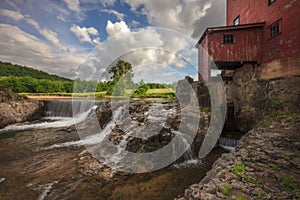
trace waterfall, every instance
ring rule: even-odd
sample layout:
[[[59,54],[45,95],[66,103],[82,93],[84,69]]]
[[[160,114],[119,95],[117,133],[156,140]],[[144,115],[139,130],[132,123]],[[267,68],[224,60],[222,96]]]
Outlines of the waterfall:
[[[124,105],[117,108],[113,111],[112,119],[102,130],[97,128],[93,131],[84,125],[79,128],[83,131],[81,140],[73,141],[51,145],[51,146],[40,148],[37,150],[48,150],[56,148],[74,147],[86,145],[98,153],[99,153],[106,147],[97,146],[103,142],[102,141],[107,139],[107,136],[114,133],[114,129],[116,126],[124,132],[118,143],[114,145],[114,153],[110,158],[106,158],[103,162],[110,165],[112,169],[116,169],[125,164],[121,162],[127,151],[128,146],[135,137],[140,137],[145,142],[149,138],[158,134],[158,133],[165,125],[167,117],[176,114],[175,106],[174,108],[165,109],[162,104],[151,104],[148,109],[144,111],[143,115],[145,118],[143,123],[138,122],[136,118],[134,117],[127,116],[128,107]],[[170,130],[170,137],[175,135],[178,139],[176,143],[172,144],[172,150],[175,163],[171,165],[176,168],[195,167],[203,164],[201,159],[196,156],[191,147],[193,140],[193,138],[187,134],[171,129]],[[54,104],[58,107],[61,106],[60,102]],[[151,145],[151,138],[148,144]],[[89,118],[85,121],[85,122],[89,122]],[[98,147],[102,149],[98,152]],[[85,124],[89,126],[90,122]],[[182,149],[185,150],[182,154]],[[52,111],[56,109],[51,108]],[[177,156],[181,155],[179,159]],[[128,122],[129,119],[133,120]],[[153,135],[152,130],[154,131],[154,135]],[[147,141],[145,144],[147,147]],[[79,101],[78,105],[80,105]],[[146,133],[146,135],[142,135]]]
[[[221,146],[221,147],[230,151],[235,150],[235,148],[237,145],[238,140],[237,139],[222,137],[220,137],[219,140],[219,146]]]
[[[97,108],[97,106],[94,106],[93,102],[89,101],[49,101],[45,103],[45,117],[39,120],[31,122],[20,123],[16,124],[10,125],[0,130],[0,133],[10,131],[15,131],[34,130],[39,129],[54,128],[67,127],[72,125],[84,121],[88,117],[91,112]]]
[[[56,101],[44,101],[44,115],[47,117],[72,117],[77,115],[78,114],[83,113],[89,110],[94,104],[94,102],[93,101],[69,100],[58,100]]]
[[[57,148],[67,147],[74,146],[81,146],[86,145],[90,146],[93,145],[100,144],[107,135],[111,133],[116,124],[116,122],[121,117],[123,113],[124,107],[120,107],[114,111],[114,119],[108,123],[104,129],[99,133],[94,134],[90,135],[85,138],[81,140],[76,141],[72,141],[58,144],[55,144],[51,146],[43,148],[39,148],[39,150],[47,150]]]

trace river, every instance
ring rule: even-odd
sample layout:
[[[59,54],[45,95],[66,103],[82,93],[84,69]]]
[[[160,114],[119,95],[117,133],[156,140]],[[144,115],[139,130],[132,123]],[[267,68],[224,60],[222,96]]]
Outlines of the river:
[[[104,176],[111,172],[109,168],[99,164],[86,150],[85,146],[80,141],[80,139],[75,129],[69,128],[73,123],[80,123],[86,119],[91,111],[97,107],[101,102],[88,104],[78,103],[80,109],[71,111],[70,102],[62,101],[55,101],[46,103],[45,110],[45,117],[36,121],[12,125],[0,130],[0,195],[1,199],[36,199],[40,200],[47,199],[160,199],[172,199],[183,194],[185,189],[192,184],[200,181],[211,167],[212,163],[225,151],[220,148],[216,148],[204,159],[187,158],[184,162],[169,165],[169,166],[154,172],[132,174],[126,173],[116,173],[111,176]],[[75,113],[75,118],[71,116]]]

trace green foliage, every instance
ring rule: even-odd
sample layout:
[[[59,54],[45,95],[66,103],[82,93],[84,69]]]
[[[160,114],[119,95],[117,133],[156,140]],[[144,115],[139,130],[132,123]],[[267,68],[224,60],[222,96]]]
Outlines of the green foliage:
[[[259,199],[259,200],[263,198],[263,195],[260,193],[257,194],[257,199]]]
[[[70,79],[65,78],[57,76],[58,75],[51,75],[45,72],[31,68],[23,66],[11,64],[12,63],[2,62],[0,60],[0,77],[3,76],[25,77],[30,77],[34,79],[45,79],[55,81],[70,81]]]
[[[273,170],[277,171],[281,170],[280,169],[276,164],[270,163],[269,164],[269,165]]]
[[[287,161],[292,159],[292,155],[286,154],[287,155],[282,155],[282,157],[284,160],[288,160]]]
[[[276,100],[271,103],[275,106],[281,106],[282,104],[283,103],[279,100]]]
[[[226,183],[221,189],[221,191],[223,194],[228,196],[229,192],[231,191],[232,187],[230,184]]]
[[[3,62],[0,61],[0,87],[10,87],[14,93],[37,93],[52,94],[57,93],[61,94],[74,93],[84,93],[97,92],[95,93],[103,92],[100,96],[108,95],[112,95],[121,96],[125,94],[125,90],[130,89],[137,88],[134,93],[135,96],[152,95],[147,93],[149,89],[162,89],[171,88],[174,92],[178,83],[167,84],[149,83],[142,81],[139,83],[134,83],[132,79],[134,75],[133,73],[131,64],[120,59],[109,71],[112,76],[112,80],[102,82],[92,81],[72,80],[55,75],[51,75],[45,72],[22,66]],[[169,93],[157,94],[153,95],[160,95],[172,97],[176,95],[170,91]]]
[[[274,114],[278,116],[282,116],[286,115],[286,112],[282,111],[278,111]]]
[[[251,160],[252,162],[256,162],[257,160],[257,158],[256,157],[252,157]]]
[[[146,95],[146,94],[150,87],[148,84],[145,84],[141,86],[134,91],[134,95]]]
[[[289,187],[293,189],[298,189],[299,187],[292,177],[288,176],[284,176],[282,180],[282,185],[287,186],[285,187]]]
[[[258,185],[261,184],[261,180],[257,179],[252,179],[251,177],[243,176],[243,177],[247,182]]]
[[[235,164],[234,166],[233,173],[236,174],[244,174],[246,171],[245,165],[243,164]]]
[[[128,89],[133,88],[134,84],[133,80],[132,82],[133,75],[132,68],[131,64],[123,60],[119,60],[108,72],[113,75],[111,77],[112,81],[108,83],[110,87],[107,88],[107,94],[109,95],[113,94],[115,96],[121,96],[125,94],[125,89]]]
[[[235,200],[246,200],[246,198],[244,194],[242,194],[238,196],[233,198]]]
[[[0,80],[0,87],[9,87],[11,88],[13,92],[20,93],[45,93],[62,92],[66,92],[73,89],[73,83],[70,81],[57,81],[46,79],[35,79],[31,77],[13,77],[9,76],[11,77],[2,77]]]

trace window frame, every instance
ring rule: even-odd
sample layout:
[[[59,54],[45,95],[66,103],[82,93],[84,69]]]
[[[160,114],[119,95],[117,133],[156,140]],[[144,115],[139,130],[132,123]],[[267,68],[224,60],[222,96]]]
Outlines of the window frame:
[[[238,15],[233,21],[233,25],[237,26],[238,25],[240,25],[240,15]],[[236,22],[238,19],[238,23],[236,25]]]
[[[269,39],[270,39],[274,38],[282,33],[282,19],[280,19],[276,21],[275,22],[268,26],[269,35]]]
[[[234,34],[223,34],[223,39],[222,44],[235,44],[235,41]]]

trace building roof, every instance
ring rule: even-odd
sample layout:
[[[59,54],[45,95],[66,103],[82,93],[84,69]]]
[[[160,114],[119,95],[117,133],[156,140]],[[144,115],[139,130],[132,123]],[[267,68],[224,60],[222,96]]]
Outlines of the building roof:
[[[209,34],[213,32],[224,31],[240,30],[241,29],[256,28],[263,27],[265,24],[265,22],[261,22],[257,23],[246,24],[236,25],[227,26],[213,27],[208,27],[202,35],[199,40],[197,44],[196,43],[196,48],[198,48],[198,47],[201,43],[207,34]]]

